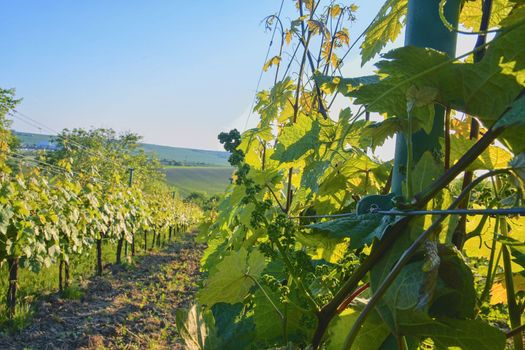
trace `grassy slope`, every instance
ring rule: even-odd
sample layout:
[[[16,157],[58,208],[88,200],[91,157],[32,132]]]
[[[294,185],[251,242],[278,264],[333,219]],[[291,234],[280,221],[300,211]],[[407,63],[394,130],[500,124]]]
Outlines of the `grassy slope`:
[[[184,163],[204,163],[209,165],[222,166],[228,166],[228,161],[229,153],[219,151],[201,150],[158,145],[146,144],[142,144],[141,147],[147,153],[155,153],[159,159],[173,160]]]
[[[53,136],[41,134],[28,133],[24,132],[19,132],[15,131],[14,134],[20,139],[22,144],[25,145],[37,145],[41,143],[46,143],[50,142],[53,137]]]
[[[177,188],[183,196],[193,192],[205,192],[208,194],[214,194],[223,192],[230,183],[229,179],[234,169],[226,167],[166,167],[165,170],[167,182]]]

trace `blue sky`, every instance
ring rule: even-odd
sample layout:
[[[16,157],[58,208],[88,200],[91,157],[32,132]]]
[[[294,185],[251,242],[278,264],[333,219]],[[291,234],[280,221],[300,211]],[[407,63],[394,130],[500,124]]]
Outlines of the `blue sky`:
[[[0,29],[3,48],[0,58],[0,85],[4,88],[15,87],[19,96],[25,98],[18,110],[55,130],[77,127],[111,127],[119,131],[132,131],[143,135],[146,142],[193,148],[218,149],[217,133],[234,127],[243,128],[255,92],[255,88],[271,35],[260,22],[267,15],[277,13],[281,0],[208,0],[196,1],[160,0],[92,0],[88,1],[58,0],[49,1],[33,0],[3,1],[0,13]],[[360,8],[357,22],[350,28],[352,37],[356,37],[374,16],[383,1],[354,1]],[[345,71],[352,75],[360,65],[357,50],[348,58]],[[294,14],[292,0],[285,0],[284,19],[286,25]],[[21,131],[40,132],[33,127],[15,119],[14,128]],[[267,87],[265,79],[261,88]]]

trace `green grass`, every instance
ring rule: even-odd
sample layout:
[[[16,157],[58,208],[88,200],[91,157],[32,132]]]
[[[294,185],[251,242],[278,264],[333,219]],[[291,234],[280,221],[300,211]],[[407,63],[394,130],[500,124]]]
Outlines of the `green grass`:
[[[233,171],[232,167],[166,167],[165,170],[167,182],[178,189],[183,196],[187,195],[192,192],[203,192],[209,195],[221,193],[225,191],[230,182]]]
[[[12,333],[20,330],[25,328],[30,325],[33,318],[34,312],[34,307],[29,303],[25,301],[21,301],[16,305],[14,314],[12,319],[7,319],[7,312],[2,312],[0,315],[0,332]]]
[[[66,299],[75,300],[81,300],[85,293],[77,283],[75,283],[70,286],[64,289],[62,293],[61,294],[62,298]]]

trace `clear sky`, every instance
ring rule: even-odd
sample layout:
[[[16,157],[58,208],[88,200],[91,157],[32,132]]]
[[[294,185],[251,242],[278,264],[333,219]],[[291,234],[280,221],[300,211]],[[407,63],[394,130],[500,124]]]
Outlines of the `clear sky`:
[[[2,47],[0,58],[0,86],[6,88],[15,87],[19,96],[24,98],[19,111],[55,130],[77,127],[110,127],[120,131],[132,131],[143,135],[146,142],[193,148],[218,149],[217,133],[234,127],[243,128],[252,100],[271,34],[265,31],[261,21],[266,15],[277,13],[281,0],[207,0],[195,1],[165,0],[95,0],[85,1],[63,0],[44,1],[40,0],[1,0],[0,27]],[[357,21],[351,29],[351,35],[357,36],[373,17],[382,1],[355,1],[360,7]],[[292,0],[285,0],[284,17],[286,25],[294,14]],[[40,132],[32,126],[15,119],[14,128],[21,131]],[[358,67],[357,51],[347,61]],[[264,79],[261,88],[268,86]]]

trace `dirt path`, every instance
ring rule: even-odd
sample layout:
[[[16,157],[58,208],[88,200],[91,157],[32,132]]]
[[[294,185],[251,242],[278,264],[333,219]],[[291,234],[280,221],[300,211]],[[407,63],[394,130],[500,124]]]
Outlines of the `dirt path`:
[[[0,336],[0,349],[182,349],[175,325],[175,313],[178,308],[188,306],[196,289],[201,248],[189,238],[182,242],[172,244],[161,252],[154,252],[141,258],[136,266],[128,269],[113,267],[103,277],[93,278],[85,288],[85,295],[79,300],[65,300],[52,296],[39,304],[32,325],[18,334],[11,336]]]

